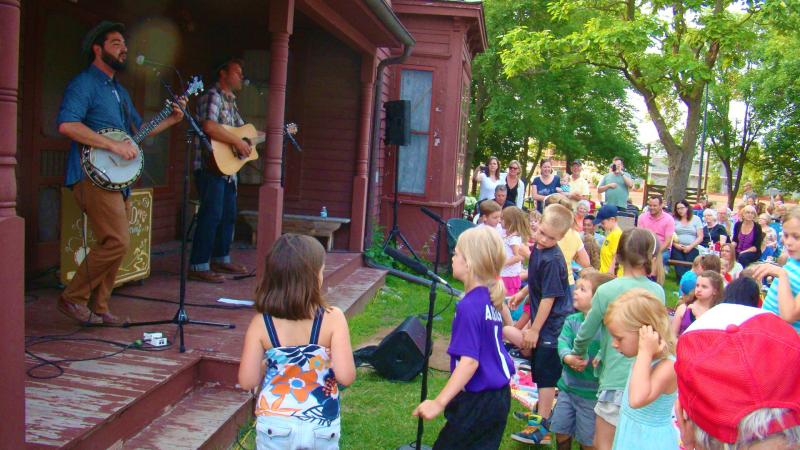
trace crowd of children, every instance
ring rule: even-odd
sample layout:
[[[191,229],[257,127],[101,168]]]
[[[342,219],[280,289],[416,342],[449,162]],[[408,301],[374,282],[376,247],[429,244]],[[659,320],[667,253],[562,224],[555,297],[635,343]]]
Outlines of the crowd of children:
[[[800,448],[800,385],[791,381],[800,370],[800,208],[788,209],[782,218],[781,240],[787,263],[736,267],[735,250],[720,245],[719,255],[699,255],[681,281],[682,296],[672,318],[666,307],[666,295],[657,275],[663,253],[656,234],[643,228],[620,229],[615,206],[607,205],[582,220],[579,233],[569,201],[556,193],[545,200],[543,213],[529,214],[514,206],[503,208],[491,199],[480,203],[480,225],[460,234],[452,261],[453,276],[464,283],[465,296],[457,303],[449,348],[451,375],[441,392],[413,408],[413,415],[429,420],[443,413],[447,421],[433,448],[499,448],[511,407],[510,381],[517,370],[530,370],[537,392],[535,408],[512,415],[527,422],[510,438],[528,444],[550,444],[554,432],[557,449],[571,449],[575,440],[583,449],[633,449]],[[351,384],[355,376],[346,320],[339,309],[328,307],[320,293],[324,252],[314,239],[285,234],[272,248],[257,295],[257,311],[246,334],[239,377],[242,388],[261,387],[256,410],[259,448],[337,448],[340,431],[338,386]],[[753,376],[780,381],[764,370],[777,370],[776,361],[766,360],[759,353],[780,355],[783,380],[781,387],[758,393],[747,387]],[[516,346],[530,361],[522,365],[506,349]],[[760,285],[765,278],[772,279],[760,310]],[[606,233],[596,237],[593,226],[599,225]],[[715,408],[730,412],[728,416],[714,415]]]

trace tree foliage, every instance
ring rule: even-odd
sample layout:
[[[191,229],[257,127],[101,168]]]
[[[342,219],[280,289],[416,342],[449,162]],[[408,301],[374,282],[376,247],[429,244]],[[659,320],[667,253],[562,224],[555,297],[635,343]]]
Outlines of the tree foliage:
[[[471,110],[469,160],[485,161],[491,154],[497,156],[506,163],[512,159],[518,159],[526,169],[529,162],[537,163],[545,147],[553,146],[558,154],[567,159],[584,158],[601,163],[609,162],[614,155],[626,157],[634,168],[641,159],[636,144],[630,105],[626,103],[626,84],[615,71],[600,71],[585,67],[550,68],[509,78],[502,63],[500,42],[502,37],[521,24],[536,29],[552,28],[557,33],[565,35],[575,29],[575,24],[568,21],[553,22],[545,8],[546,2],[542,0],[523,2],[512,0],[493,0],[484,4],[490,47],[473,61],[473,104]],[[530,180],[530,173],[524,173],[524,177]]]
[[[564,36],[551,29],[536,29],[522,25],[511,30],[503,38],[501,56],[505,72],[510,76],[523,76],[543,70],[564,69],[582,67],[605,72],[613,71],[623,77],[629,87],[643,98],[649,114],[668,156],[670,177],[666,196],[669,203],[684,197],[698,138],[698,129],[702,113],[702,95],[707,82],[713,78],[721,49],[732,47],[739,41],[750,39],[750,28],[745,26],[758,12],[757,8],[729,0],[685,0],[638,2],[634,0],[553,0],[546,5],[551,21],[580,25]],[[687,110],[682,124],[676,121],[679,105]],[[730,7],[735,4],[745,11],[740,13]]]

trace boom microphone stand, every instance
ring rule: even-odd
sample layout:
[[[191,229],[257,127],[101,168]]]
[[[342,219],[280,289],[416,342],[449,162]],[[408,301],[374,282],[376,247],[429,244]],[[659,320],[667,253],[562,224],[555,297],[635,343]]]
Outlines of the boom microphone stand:
[[[187,242],[186,217],[188,202],[189,178],[194,136],[198,137],[204,149],[210,150],[211,146],[207,136],[201,129],[192,115],[179,103],[178,99],[168,84],[161,78],[162,84],[183,113],[185,119],[189,125],[186,134],[186,155],[184,168],[183,191],[181,210],[182,223],[184,228],[181,234],[181,252],[179,300],[179,307],[172,319],[154,321],[127,323],[123,327],[145,326],[167,324],[177,324],[179,332],[179,349],[181,353],[185,352],[183,325],[189,324],[221,327],[230,329],[235,328],[235,324],[190,320],[185,308],[185,295],[188,270],[186,262],[186,252]]]

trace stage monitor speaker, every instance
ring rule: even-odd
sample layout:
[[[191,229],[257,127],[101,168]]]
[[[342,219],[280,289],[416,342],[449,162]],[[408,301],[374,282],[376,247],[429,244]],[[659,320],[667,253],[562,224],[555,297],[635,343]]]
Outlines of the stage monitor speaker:
[[[414,316],[409,316],[394,330],[381,341],[370,360],[373,367],[380,375],[390,380],[409,381],[418,375],[423,370],[426,334],[426,330],[418,318]]]
[[[386,111],[385,144],[396,145],[402,146],[409,145],[411,136],[410,127],[410,112],[411,108],[409,100],[397,100],[384,103]]]

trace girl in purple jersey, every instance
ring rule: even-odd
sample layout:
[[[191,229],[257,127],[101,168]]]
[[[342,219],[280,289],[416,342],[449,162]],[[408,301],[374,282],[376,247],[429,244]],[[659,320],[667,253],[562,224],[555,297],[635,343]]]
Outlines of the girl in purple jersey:
[[[503,434],[510,406],[509,380],[514,371],[511,359],[502,343],[503,322],[501,315],[505,289],[499,274],[506,261],[506,255],[502,241],[497,233],[486,227],[468,229],[459,236],[452,261],[453,275],[464,283],[466,295],[457,303],[448,353],[451,358],[451,377],[435,399],[422,401],[412,413],[429,421],[444,411],[447,420],[434,445],[434,449],[498,449]]]

